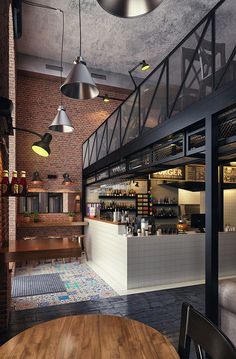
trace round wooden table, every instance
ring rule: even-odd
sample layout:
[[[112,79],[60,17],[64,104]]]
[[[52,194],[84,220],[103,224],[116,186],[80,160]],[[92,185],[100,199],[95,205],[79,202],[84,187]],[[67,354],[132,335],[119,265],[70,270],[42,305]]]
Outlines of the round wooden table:
[[[102,315],[80,315],[78,316],[69,316],[46,322],[35,326],[24,331],[17,335],[0,347],[0,359],[6,359],[10,358],[19,359],[106,359],[115,359],[119,358],[126,359],[180,359],[177,353],[166,337],[154,329],[139,322],[122,317]]]

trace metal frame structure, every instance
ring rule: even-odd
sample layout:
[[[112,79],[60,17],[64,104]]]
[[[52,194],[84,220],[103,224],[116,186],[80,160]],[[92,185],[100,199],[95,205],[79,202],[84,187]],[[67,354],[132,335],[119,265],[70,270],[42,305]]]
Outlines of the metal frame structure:
[[[220,68],[216,66],[216,55],[219,45],[216,40],[216,28],[217,10],[230,0],[221,0],[181,42],[110,116],[83,144],[83,186],[84,194],[87,185],[107,179],[114,178],[132,178],[139,176],[147,176],[148,173],[167,168],[174,167],[189,163],[206,163],[206,235],[205,258],[206,269],[205,273],[206,285],[206,316],[218,325],[218,232],[222,230],[223,206],[223,190],[222,169],[220,185],[218,185],[218,166],[226,164],[231,160],[236,158],[236,76],[232,78],[228,76],[230,68],[235,65],[236,46],[234,46],[227,62]],[[200,59],[204,43],[210,43],[210,73],[207,80],[207,85],[211,89],[206,91],[205,83],[206,79],[202,79],[201,84],[193,89],[196,96],[192,98],[187,83],[191,72],[196,76],[201,69]],[[182,76],[181,81],[174,90],[172,81],[173,73],[172,63],[179,53],[183,54],[181,50],[189,44],[194,37],[196,40],[189,63]],[[148,103],[142,105],[145,91],[152,84],[152,90]],[[156,121],[153,126],[148,128],[147,124],[150,119]],[[197,61],[198,68],[193,69],[193,64]],[[85,195],[82,201],[85,207]],[[190,98],[190,102],[184,102]]]

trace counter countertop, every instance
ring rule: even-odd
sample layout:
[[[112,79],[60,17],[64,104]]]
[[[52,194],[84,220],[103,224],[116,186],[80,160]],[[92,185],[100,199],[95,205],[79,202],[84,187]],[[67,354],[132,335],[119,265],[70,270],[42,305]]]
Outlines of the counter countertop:
[[[110,224],[117,225],[126,225],[126,223],[116,222],[111,221],[103,219],[95,218],[85,217],[84,219],[85,221],[88,220],[96,221]]]

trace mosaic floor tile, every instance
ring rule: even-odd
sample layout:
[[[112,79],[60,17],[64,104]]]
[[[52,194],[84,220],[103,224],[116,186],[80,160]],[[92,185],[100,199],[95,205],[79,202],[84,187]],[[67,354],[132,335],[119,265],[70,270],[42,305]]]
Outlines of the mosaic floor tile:
[[[118,294],[106,283],[85,263],[80,264],[79,262],[63,263],[56,263],[53,264],[49,263],[45,264],[41,264],[35,267],[31,265],[23,267],[16,268],[15,276],[22,276],[55,273],[59,274],[66,287],[66,292],[57,293],[53,293],[42,295],[13,298],[12,301],[12,305],[13,309],[18,310],[30,309],[40,307],[44,307],[61,304],[92,300],[97,300],[114,296]]]

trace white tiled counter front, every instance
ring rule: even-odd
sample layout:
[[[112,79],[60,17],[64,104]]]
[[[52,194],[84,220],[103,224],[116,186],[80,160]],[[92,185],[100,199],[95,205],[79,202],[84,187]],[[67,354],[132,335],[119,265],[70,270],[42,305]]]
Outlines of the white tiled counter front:
[[[87,219],[90,225],[86,228],[87,236],[87,244],[91,266],[110,285],[114,287],[114,283],[119,284],[120,288],[125,290],[148,287],[181,285],[197,282],[204,281],[205,253],[205,234],[168,235],[141,237],[129,237],[118,234],[125,230],[123,226]],[[220,276],[224,277],[236,275],[236,233],[232,232],[220,233],[219,237],[220,269]]]

